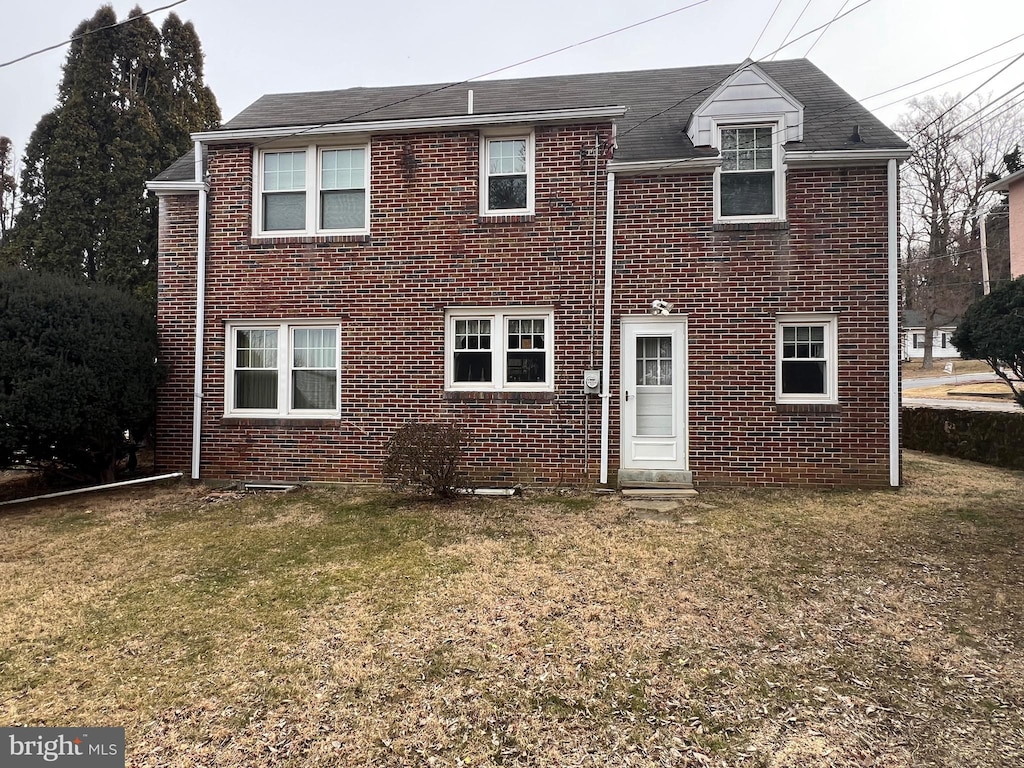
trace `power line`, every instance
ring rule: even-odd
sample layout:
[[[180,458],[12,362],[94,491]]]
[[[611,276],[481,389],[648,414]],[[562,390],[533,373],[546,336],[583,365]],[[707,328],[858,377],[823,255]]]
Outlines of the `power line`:
[[[696,0],[688,4],[657,15],[569,45],[553,50],[456,82],[449,83],[378,106],[302,129],[284,137],[277,137],[260,144],[301,135],[326,126],[344,122],[421,98],[448,90],[502,72],[599,40],[651,23],[711,1],[712,0]]]
[[[783,39],[784,47],[786,42],[801,19],[813,0],[807,0],[805,4]],[[774,53],[771,60],[774,61]]]
[[[1008,69],[1021,59],[1024,58],[1024,52],[1018,55],[1009,63],[982,83],[941,113],[935,118],[917,131],[912,136],[907,139],[908,143],[912,141],[954,109],[964,103],[967,99]]]
[[[69,39],[29,53],[6,62],[0,63],[0,68],[6,67],[49,51],[57,49],[96,33],[122,26],[161,11],[171,9],[188,1],[186,0],[176,0],[176,2],[150,10],[116,23],[88,30],[82,34],[70,37]]]
[[[826,29],[839,19],[849,15],[855,11],[873,1],[871,0],[864,0],[849,10],[835,17],[830,21],[824,24],[814,28],[788,42],[786,42],[781,46],[758,60],[763,61],[769,56],[773,56],[782,50],[811,35],[820,30]]]
[[[774,18],[782,3],[782,0],[778,0],[774,9],[769,17],[751,48],[746,58],[752,58],[754,51]]]
[[[916,79],[874,94],[863,99],[864,100],[877,97],[922,81],[972,60],[987,53],[997,49],[1017,40],[1024,37],[1024,32],[1011,38],[958,61],[943,68],[934,71]],[[1006,57],[1008,58],[988,65],[976,71],[981,71],[987,68],[1008,60],[1013,57]],[[953,81],[946,82],[933,87],[928,90],[938,87]],[[904,100],[913,97],[909,96],[899,100]]]
[[[731,72],[719,80],[684,97],[668,107],[645,118],[619,134],[620,137],[624,136],[650,121],[664,114],[677,108],[688,100],[720,85],[726,81],[734,73]],[[836,20],[852,13],[873,0],[864,0],[860,4],[833,19],[833,20],[813,29],[788,43],[763,56],[754,63],[764,62],[770,56],[805,37],[829,26]],[[676,163],[670,163],[663,167],[671,167]]]
[[[804,58],[808,57],[810,53],[827,31],[829,26],[828,24],[811,44],[805,53]],[[850,0],[844,0],[843,4],[838,9],[832,20],[834,22],[839,15],[843,11]]]

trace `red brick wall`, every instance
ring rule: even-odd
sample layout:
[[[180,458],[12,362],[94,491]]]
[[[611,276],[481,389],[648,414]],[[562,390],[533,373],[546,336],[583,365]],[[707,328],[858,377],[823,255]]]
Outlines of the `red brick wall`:
[[[674,303],[674,312],[688,315],[690,466],[698,483],[710,484],[888,485],[886,168],[790,170],[787,176],[788,229],[739,228],[715,231],[712,208],[713,187],[711,174],[619,178],[616,193],[616,285],[613,300],[616,315],[643,313],[655,297]],[[838,406],[777,405],[775,401],[776,314],[790,312],[838,312]]]
[[[478,134],[474,131],[374,137],[371,146],[371,236],[364,239],[251,240],[251,146],[210,147],[211,178],[201,475],[206,478],[285,481],[381,479],[379,468],[387,437],[409,419],[460,421],[475,436],[470,462],[477,479],[495,483],[596,483],[600,448],[600,400],[582,393],[582,370],[600,367],[605,179],[602,166],[595,186],[594,160],[580,157],[609,126],[538,127],[536,131],[536,216],[491,221],[478,218]],[[644,313],[652,298],[669,299],[689,318],[691,468],[698,483],[887,484],[885,168],[789,172],[789,231],[713,231],[710,174],[619,178],[616,199],[615,348],[619,316]],[[341,326],[341,421],[224,419],[224,324],[232,319],[338,318]],[[555,309],[555,394],[500,399],[445,396],[444,387],[444,309],[453,306],[552,305]],[[159,400],[158,459],[161,469],[188,469],[190,456],[195,197],[164,199],[160,270],[161,344],[170,375]],[[839,311],[840,406],[826,413],[780,411],[774,402],[774,318],[777,311]],[[618,407],[612,399],[611,471],[618,463]]]

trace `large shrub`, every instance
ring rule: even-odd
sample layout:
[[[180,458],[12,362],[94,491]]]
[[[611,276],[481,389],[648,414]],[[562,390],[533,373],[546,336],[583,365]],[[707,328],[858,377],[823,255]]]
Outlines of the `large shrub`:
[[[460,426],[448,423],[409,422],[398,429],[390,438],[382,469],[385,476],[401,485],[412,485],[432,493],[440,498],[451,498],[462,488],[466,486],[465,478],[460,469],[460,464],[468,438],[467,432]]]
[[[973,303],[966,311],[951,339],[963,358],[984,360],[1012,389],[1016,402],[1024,407],[1024,318],[1024,276],[998,285],[992,292]]]
[[[144,435],[153,422],[158,377],[156,320],[148,303],[109,287],[16,269],[0,271],[0,466],[24,465],[69,469],[99,480],[113,480],[117,463],[129,440]]]

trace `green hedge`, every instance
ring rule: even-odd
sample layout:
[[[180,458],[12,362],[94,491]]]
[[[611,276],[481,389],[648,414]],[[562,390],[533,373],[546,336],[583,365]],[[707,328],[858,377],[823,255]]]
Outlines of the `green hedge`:
[[[1024,470],[1024,413],[974,411],[924,408],[903,408],[903,444],[905,448],[946,455],[1012,469]]]

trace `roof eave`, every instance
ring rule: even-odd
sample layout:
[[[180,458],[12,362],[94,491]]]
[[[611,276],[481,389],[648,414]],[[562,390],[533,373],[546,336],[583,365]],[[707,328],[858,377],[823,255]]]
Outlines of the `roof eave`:
[[[622,175],[661,174],[679,174],[712,170],[721,165],[722,158],[717,156],[708,156],[674,159],[670,158],[638,161],[617,161],[613,160],[608,163],[607,171]]]
[[[623,105],[566,109],[484,114],[472,114],[438,117],[394,119],[345,123],[331,123],[240,129],[226,129],[194,133],[190,137],[205,144],[228,143],[242,141],[284,139],[299,135],[310,136],[414,131],[436,129],[467,128],[480,128],[501,125],[559,123],[621,117],[628,110]]]
[[[153,192],[158,196],[182,194],[197,194],[202,191],[208,191],[209,187],[206,182],[184,181],[150,181],[145,184],[146,189]]]
[[[1016,182],[1024,179],[1024,168],[982,188],[982,192],[1003,191],[1008,191],[1010,186]]]
[[[894,159],[901,162],[907,160],[913,152],[908,148],[881,148],[879,149],[832,150],[785,150],[785,161],[788,167],[813,166],[833,166],[875,165]]]

